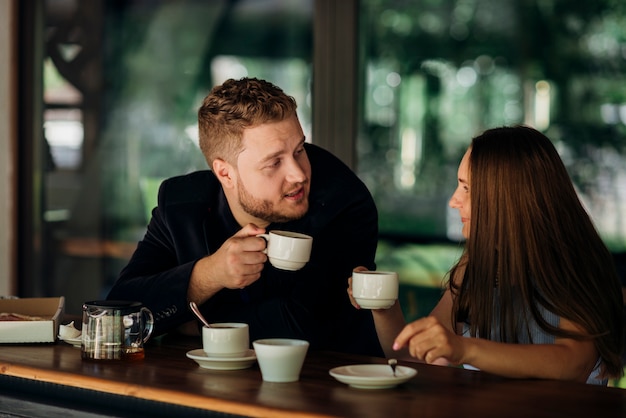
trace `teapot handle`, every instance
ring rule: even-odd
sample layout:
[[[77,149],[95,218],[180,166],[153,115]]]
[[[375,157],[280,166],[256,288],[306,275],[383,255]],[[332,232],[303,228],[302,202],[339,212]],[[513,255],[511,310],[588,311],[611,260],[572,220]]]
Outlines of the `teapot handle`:
[[[154,325],[154,318],[152,312],[147,308],[142,306],[141,311],[144,316],[145,320],[145,323],[143,341],[144,343],[148,341],[148,340],[152,334]]]

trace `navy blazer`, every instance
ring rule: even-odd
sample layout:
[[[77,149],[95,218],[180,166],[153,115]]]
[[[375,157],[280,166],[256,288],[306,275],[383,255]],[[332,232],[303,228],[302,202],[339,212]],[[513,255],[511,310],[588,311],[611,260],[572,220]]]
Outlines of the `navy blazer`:
[[[370,193],[360,179],[341,161],[326,150],[311,144],[304,144],[312,168],[309,212],[301,219],[280,224],[271,224],[265,229],[286,229],[313,236],[311,259],[303,269],[293,272],[279,270],[266,263],[259,280],[244,289],[223,289],[203,304],[200,309],[210,322],[244,322],[249,324],[251,341],[258,338],[279,337],[301,338],[309,341],[312,349],[327,349],[352,353],[383,356],[371,314],[369,310],[358,310],[351,306],[347,293],[347,280],[353,268],[360,264],[374,270],[378,233],[378,213]],[[193,267],[198,260],[216,251],[224,242],[241,228],[232,215],[220,183],[211,171],[206,170],[166,179],[159,188],[158,206],[154,210],[145,235],[139,243],[129,263],[122,271],[107,298],[142,301],[155,315],[155,334],[165,333],[192,319],[187,302],[187,289]]]

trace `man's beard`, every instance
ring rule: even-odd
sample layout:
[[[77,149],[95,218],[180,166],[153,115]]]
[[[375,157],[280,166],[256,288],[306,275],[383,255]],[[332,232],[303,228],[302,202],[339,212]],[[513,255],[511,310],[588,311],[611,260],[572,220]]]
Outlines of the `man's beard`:
[[[239,203],[245,212],[252,216],[261,219],[271,223],[284,223],[302,218],[306,213],[308,209],[308,203],[304,202],[307,209],[296,215],[291,215],[275,212],[273,203],[266,200],[257,199],[250,194],[238,178],[238,193]]]

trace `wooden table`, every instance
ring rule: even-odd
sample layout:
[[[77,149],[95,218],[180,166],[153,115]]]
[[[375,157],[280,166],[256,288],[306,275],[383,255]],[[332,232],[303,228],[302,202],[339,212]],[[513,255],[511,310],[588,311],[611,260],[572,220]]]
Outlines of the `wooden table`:
[[[480,372],[412,363],[400,363],[417,369],[418,374],[408,382],[393,389],[369,390],[352,388],[335,380],[327,373],[333,367],[351,364],[386,363],[384,359],[327,352],[309,352],[298,383],[263,383],[257,363],[248,369],[235,371],[215,371],[201,368],[184,354],[190,350],[200,347],[200,338],[171,336],[149,342],[146,348],[146,359],[133,363],[97,363],[81,361],[79,349],[62,342],[39,345],[0,345],[0,394],[11,390],[58,399],[62,406],[78,409],[85,398],[100,413],[123,416],[126,410],[131,417],[136,409],[153,416],[190,416],[197,415],[220,416],[287,417],[482,417],[626,417],[626,390],[566,382],[504,379]]]

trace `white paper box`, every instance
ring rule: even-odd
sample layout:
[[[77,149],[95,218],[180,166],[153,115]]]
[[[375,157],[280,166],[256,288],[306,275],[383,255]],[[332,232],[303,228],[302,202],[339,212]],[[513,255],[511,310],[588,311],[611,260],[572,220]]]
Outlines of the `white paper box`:
[[[52,297],[48,298],[29,298],[7,299],[0,299],[0,313],[15,313],[44,318],[44,320],[29,321],[0,321],[0,343],[37,343],[54,342],[58,334],[59,325],[63,315],[65,301],[64,297]]]

